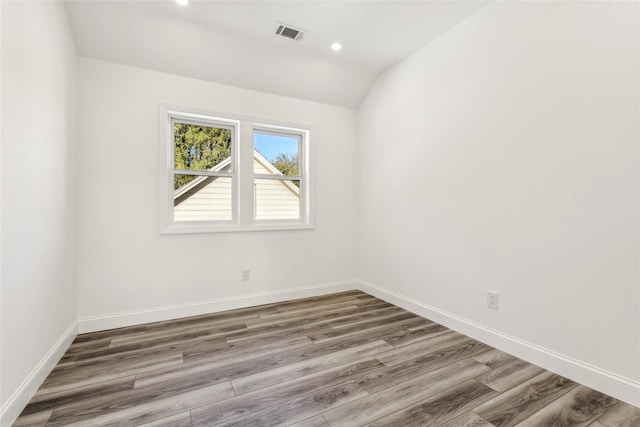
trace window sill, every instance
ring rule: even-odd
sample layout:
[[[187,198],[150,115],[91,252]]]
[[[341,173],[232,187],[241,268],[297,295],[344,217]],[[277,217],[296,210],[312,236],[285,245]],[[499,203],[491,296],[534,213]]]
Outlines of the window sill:
[[[195,224],[191,225],[175,224],[170,225],[164,228],[160,231],[160,235],[189,234],[229,233],[248,232],[281,231],[308,230],[313,230],[316,226],[308,224],[295,224],[275,223],[273,224],[258,224],[241,226],[237,225],[199,225]]]

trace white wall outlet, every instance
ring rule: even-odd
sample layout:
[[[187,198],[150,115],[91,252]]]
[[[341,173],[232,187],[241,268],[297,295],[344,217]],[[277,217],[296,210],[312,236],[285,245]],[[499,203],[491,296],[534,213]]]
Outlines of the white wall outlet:
[[[490,308],[498,310],[498,292],[496,291],[488,291],[487,294],[487,306]]]
[[[251,273],[250,269],[242,269],[241,274],[242,272],[242,281],[246,281],[250,280]]]

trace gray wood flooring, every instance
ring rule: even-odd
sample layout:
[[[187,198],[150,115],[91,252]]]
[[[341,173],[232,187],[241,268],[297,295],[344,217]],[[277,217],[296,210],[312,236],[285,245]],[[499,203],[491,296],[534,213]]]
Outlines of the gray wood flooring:
[[[354,291],[176,320],[79,335],[20,416],[14,426],[306,426],[409,426],[474,427],[547,426],[640,427],[639,409],[540,368],[359,291]]]

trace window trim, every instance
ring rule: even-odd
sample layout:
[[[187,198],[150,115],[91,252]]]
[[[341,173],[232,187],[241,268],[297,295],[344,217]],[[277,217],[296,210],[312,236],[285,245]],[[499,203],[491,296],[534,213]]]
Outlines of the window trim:
[[[199,234],[225,232],[310,230],[315,228],[312,219],[312,194],[310,190],[311,172],[309,156],[311,126],[291,125],[271,120],[260,119],[232,114],[222,114],[190,108],[160,104],[159,194],[159,234]],[[194,175],[219,176],[232,176],[232,219],[228,221],[173,221],[173,176],[178,170],[173,169],[173,122],[176,117],[189,123],[210,126],[228,127],[233,125],[231,152],[232,172],[192,171],[182,171]],[[281,219],[256,220],[254,214],[255,208],[254,195],[253,152],[254,146],[253,129],[270,130],[276,134],[291,133],[302,136],[299,149],[302,156],[300,167],[302,173],[300,183],[300,220]],[[287,176],[284,180],[294,180]],[[271,177],[267,179],[282,179]]]

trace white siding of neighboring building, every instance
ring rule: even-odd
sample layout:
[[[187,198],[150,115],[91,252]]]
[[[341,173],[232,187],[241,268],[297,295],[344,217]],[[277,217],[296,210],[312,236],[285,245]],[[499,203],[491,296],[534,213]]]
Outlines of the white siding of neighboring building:
[[[174,214],[174,221],[197,221],[232,220],[232,194],[231,179],[226,177],[206,178],[202,183],[175,199]],[[256,220],[283,219],[299,219],[300,215],[299,195],[296,188],[280,180],[255,179],[254,198],[256,210]],[[274,174],[254,157],[254,173],[261,174]]]
[[[296,190],[283,181],[266,179],[256,179],[254,185],[255,218],[258,220],[283,219],[300,219],[300,214],[299,195]],[[254,173],[259,174],[272,174],[272,173],[254,157]]]
[[[208,178],[204,180],[202,185],[197,186],[175,200],[178,204],[174,206],[174,221],[207,221],[232,220],[232,193],[231,178],[227,177],[218,177],[216,178]]]

